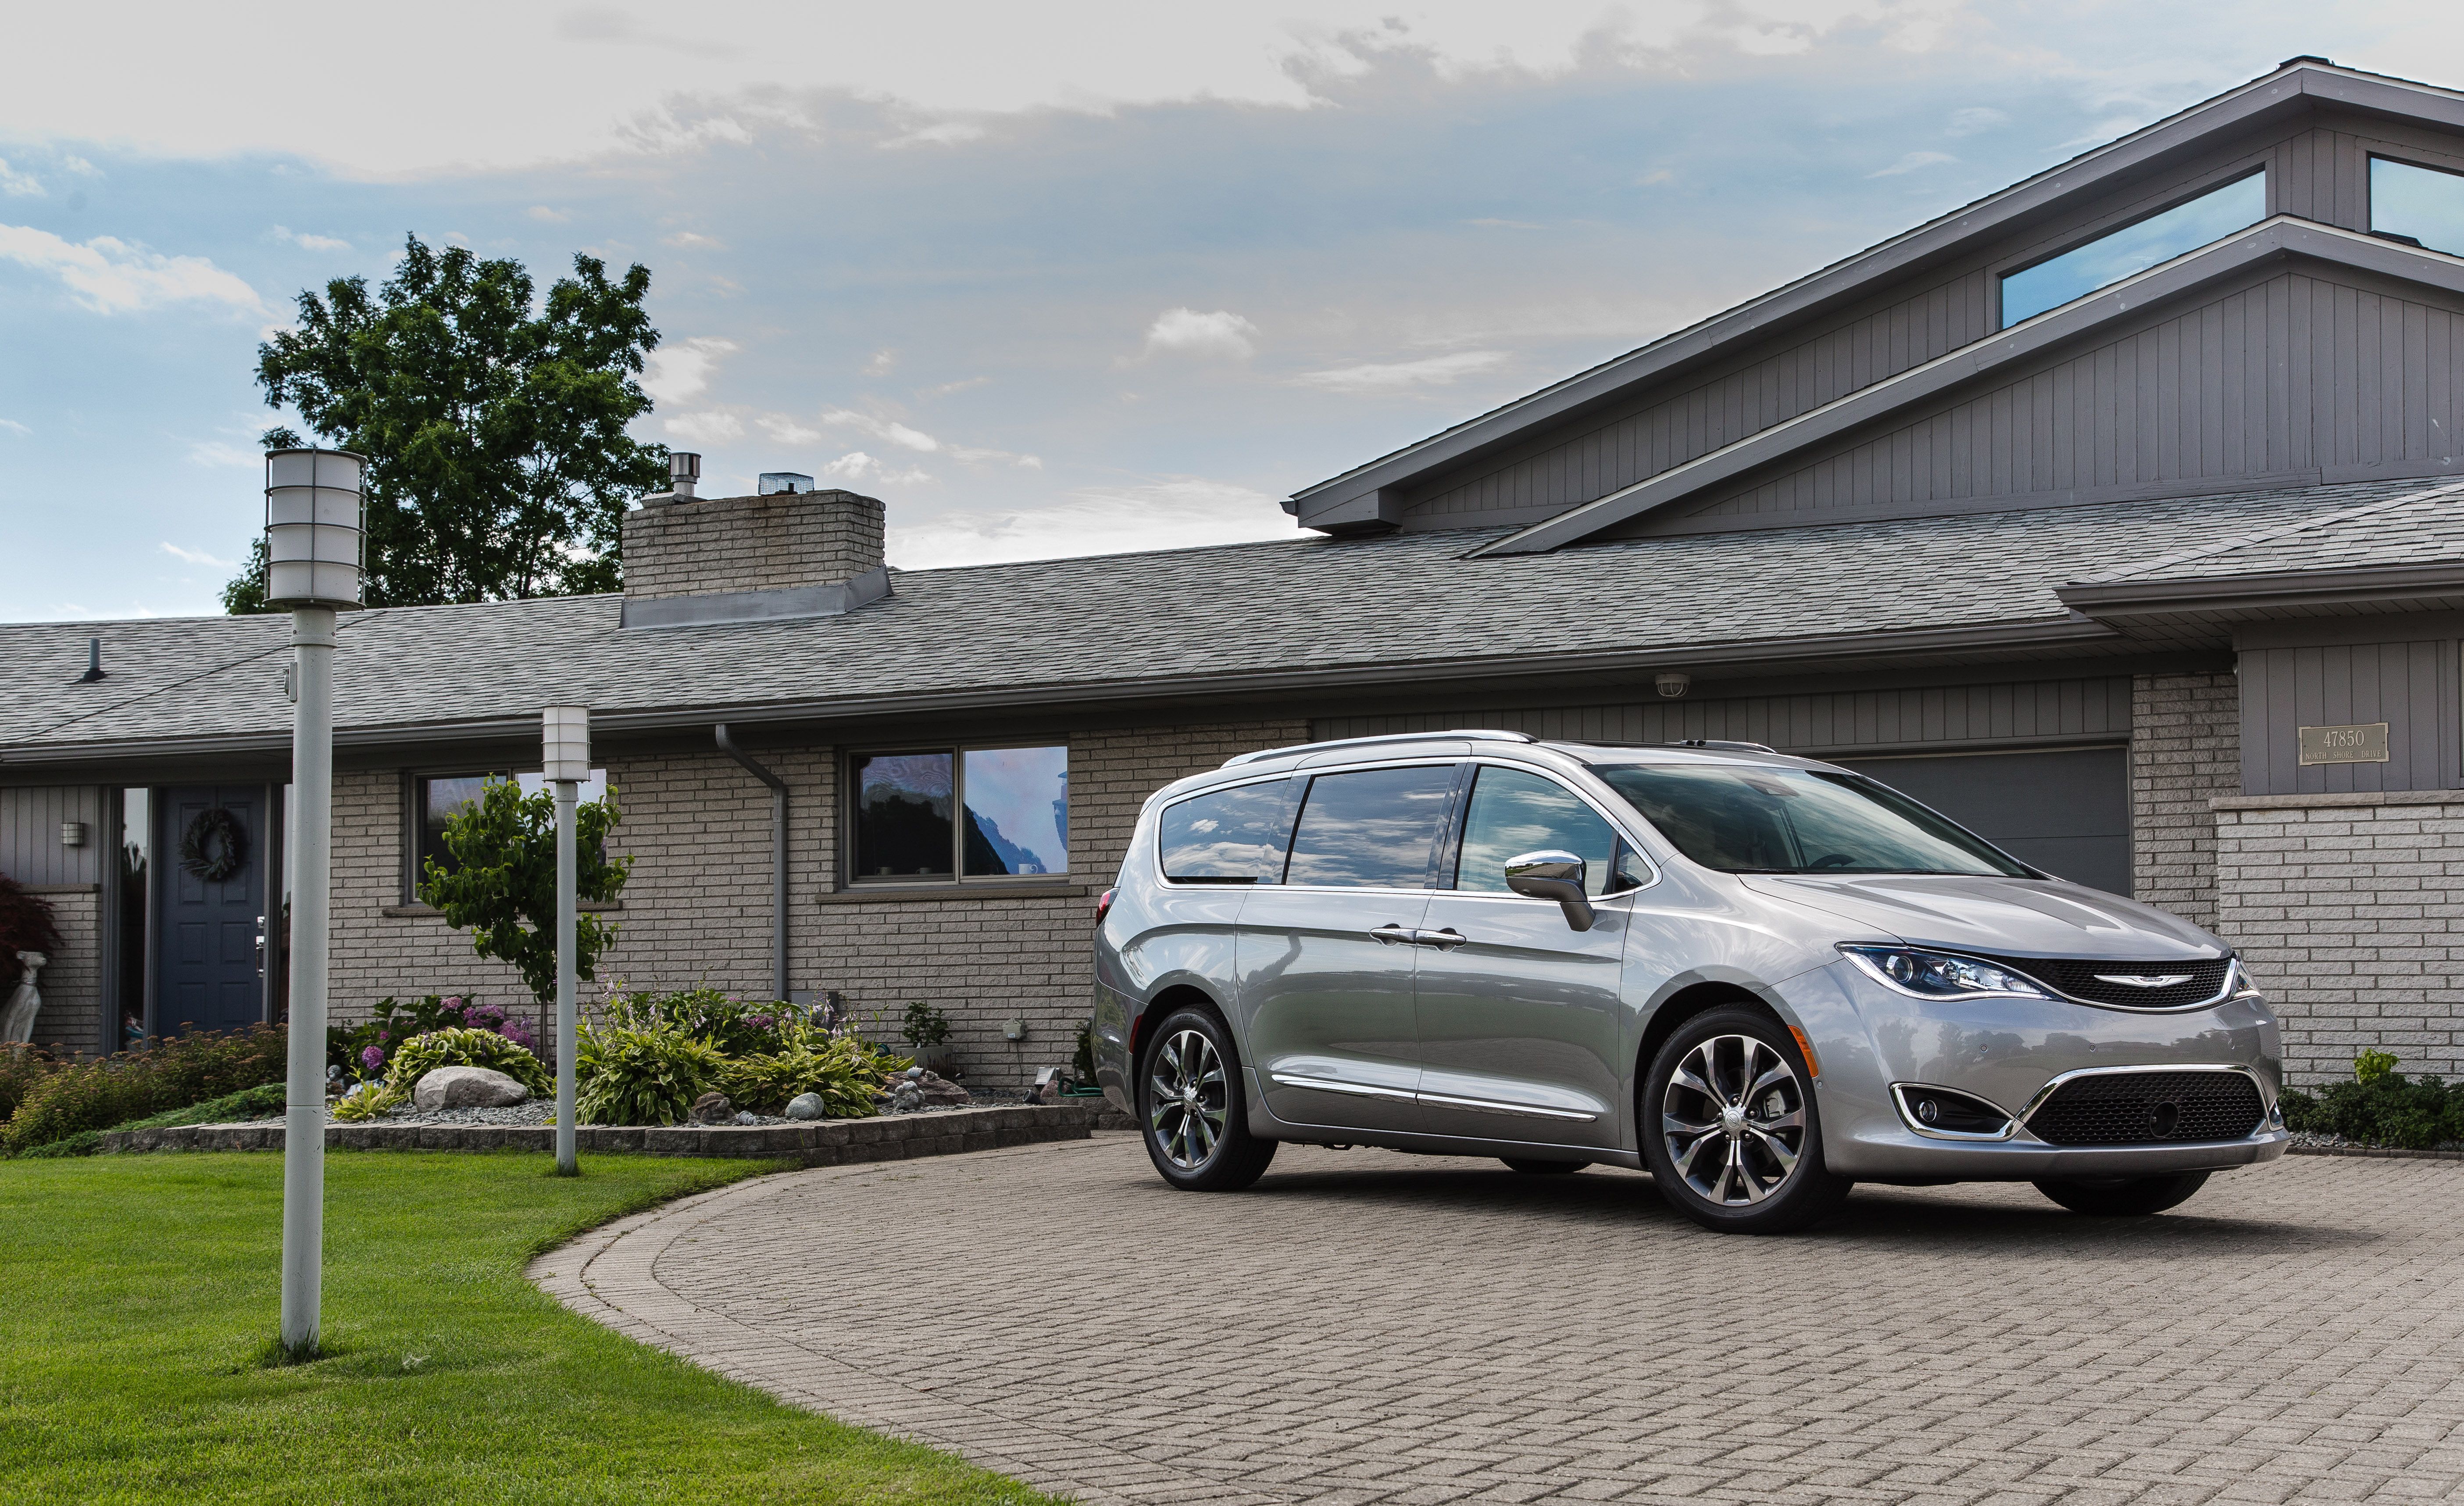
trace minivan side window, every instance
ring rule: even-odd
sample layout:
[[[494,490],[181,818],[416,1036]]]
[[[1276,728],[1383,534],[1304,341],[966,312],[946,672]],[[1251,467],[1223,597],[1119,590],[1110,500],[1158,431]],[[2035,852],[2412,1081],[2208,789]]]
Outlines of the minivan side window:
[[[1166,807],[1158,826],[1158,849],[1164,877],[1173,882],[1214,884],[1278,883],[1291,832],[1296,780],[1280,779],[1217,790]]]
[[[1433,849],[1445,824],[1456,772],[1450,764],[1366,769],[1313,778],[1297,823],[1286,879],[1289,884],[1345,887],[1422,888],[1427,883]]]
[[[1493,765],[1480,766],[1467,811],[1454,887],[1463,892],[1508,893],[1504,865],[1516,856],[1545,849],[1570,852],[1585,860],[1587,892],[1595,897],[1611,892],[1618,837],[1608,822],[1570,789],[1538,774]]]

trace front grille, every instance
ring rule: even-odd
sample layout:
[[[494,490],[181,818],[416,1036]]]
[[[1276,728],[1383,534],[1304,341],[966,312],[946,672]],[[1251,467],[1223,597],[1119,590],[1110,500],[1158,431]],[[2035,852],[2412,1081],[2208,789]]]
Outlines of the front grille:
[[[2096,1073],[2063,1083],[2027,1119],[2029,1129],[2043,1141],[2066,1145],[2123,1145],[2235,1140],[2246,1137],[2258,1127],[2265,1111],[2256,1085],[2247,1074],[2230,1071]]]
[[[2072,998],[2101,1005],[2145,1008],[2163,1008],[2194,1006],[2213,999],[2224,986],[2231,958],[2190,962],[2115,962],[2091,960],[1991,958],[1995,963],[2029,976]],[[2101,981],[2112,977],[2174,977],[2186,975],[2186,982],[2156,986]]]

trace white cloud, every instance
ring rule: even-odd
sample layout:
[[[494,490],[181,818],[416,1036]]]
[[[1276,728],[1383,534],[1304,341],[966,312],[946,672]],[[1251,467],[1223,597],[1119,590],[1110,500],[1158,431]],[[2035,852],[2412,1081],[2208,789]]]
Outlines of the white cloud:
[[[700,445],[715,445],[739,439],[744,432],[742,422],[733,415],[715,410],[678,415],[663,420],[663,429],[671,435]]]
[[[724,249],[723,243],[715,238],[692,232],[679,232],[662,238],[663,244],[682,249]]]
[[[880,144],[885,148],[896,148],[916,145],[953,145],[983,138],[987,134],[984,126],[971,122],[950,121],[913,130],[900,136],[883,141]]]
[[[1911,173],[1926,167],[1958,161],[1956,157],[1940,151],[1921,150],[1907,153],[1892,165],[1865,175],[1870,180]]]
[[[22,436],[31,436],[33,432],[27,425],[11,420],[0,419],[0,430],[6,430]]]
[[[531,206],[525,212],[528,217],[536,221],[560,224],[568,222],[571,216],[568,211],[542,205]]]
[[[892,563],[909,569],[1184,547],[1292,538],[1295,528],[1272,495],[1229,483],[1184,477],[1124,488],[1081,490],[1061,500],[1031,510],[997,510],[951,515],[889,530],[888,552]]]
[[[1203,313],[1185,307],[1175,307],[1160,314],[1147,331],[1145,348],[1148,354],[1159,352],[1204,357],[1242,359],[1254,355],[1259,328],[1244,317],[1224,310]]]
[[[890,443],[922,453],[933,453],[942,448],[939,442],[932,436],[903,424],[847,410],[831,410],[821,414],[824,423],[835,426],[850,427]]]
[[[234,567],[236,562],[219,559],[202,551],[187,549],[167,542],[163,542],[160,546],[162,550],[190,565],[227,569]]]
[[[831,479],[847,482],[871,481],[882,484],[906,485],[929,482],[934,477],[919,467],[891,469],[865,452],[855,450],[821,467],[821,475]]]
[[[31,175],[13,169],[6,159],[0,159],[0,195],[14,197],[45,197],[46,190],[40,181]]]
[[[35,228],[0,224],[0,258],[58,277],[83,305],[103,315],[138,311],[171,302],[206,301],[260,314],[272,313],[253,286],[203,257],[165,255],[108,235],[77,244]]]
[[[773,439],[781,444],[794,445],[806,445],[818,442],[825,437],[820,431],[805,427],[786,415],[763,415],[757,420],[761,429]]]
[[[701,337],[665,343],[649,355],[641,381],[644,390],[657,403],[674,403],[689,400],[704,390],[714,376],[720,359],[740,349],[735,342],[719,337]]]
[[[351,243],[335,237],[294,232],[283,226],[277,225],[272,228],[275,237],[310,251],[348,251]]]
[[[1996,108],[1977,106],[1962,108],[1951,112],[1947,133],[1955,137],[1975,135],[2010,124],[2011,118],[2005,111]]]
[[[217,467],[260,467],[263,463],[263,451],[258,448],[234,445],[225,441],[212,440],[197,442],[190,446],[187,458],[191,464]]]
[[[1387,391],[1416,387],[1448,385],[1463,377],[1494,369],[1507,361],[1507,353],[1495,349],[1459,352],[1402,363],[1355,365],[1303,373],[1291,379],[1297,385],[1346,392]]]
[[[920,389],[917,395],[930,398],[946,396],[990,384],[991,378],[983,376],[977,376]]]
[[[862,369],[866,375],[886,375],[894,365],[896,359],[896,350],[885,347],[874,352]]]

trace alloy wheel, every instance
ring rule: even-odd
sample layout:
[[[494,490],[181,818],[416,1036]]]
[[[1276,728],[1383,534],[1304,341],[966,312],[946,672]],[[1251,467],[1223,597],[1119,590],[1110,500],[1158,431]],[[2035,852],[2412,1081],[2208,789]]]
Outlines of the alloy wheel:
[[[1195,1170],[1209,1160],[1223,1136],[1226,1115],[1226,1076],[1216,1045],[1199,1030],[1182,1030],[1165,1040],[1155,1053],[1149,1073],[1150,1132],[1165,1158],[1182,1170]]]
[[[1803,1086],[1791,1064],[1771,1044],[1744,1034],[1722,1034],[1705,1039],[1684,1054],[1671,1074],[1662,1096],[1661,1131],[1667,1155],[1679,1175],[1699,1197],[1725,1207],[1759,1205],[1782,1189],[1795,1171],[1807,1146],[1808,1119]]]

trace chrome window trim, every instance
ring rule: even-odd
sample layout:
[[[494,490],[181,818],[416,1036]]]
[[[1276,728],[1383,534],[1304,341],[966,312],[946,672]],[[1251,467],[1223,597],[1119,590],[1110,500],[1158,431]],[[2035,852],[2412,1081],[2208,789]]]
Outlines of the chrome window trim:
[[[2234,1074],[2250,1078],[2258,1093],[2263,1110],[2259,1124],[2245,1139],[2257,1138],[2273,1130],[2277,1114],[2277,1101],[2263,1074],[2245,1065],[2206,1063],[2174,1063],[2086,1068],[2060,1073],[2046,1082],[2031,1098],[2016,1119],[2024,1125],[2057,1091],[2070,1082],[2083,1077],[2192,1072]],[[2231,1143],[2234,1141],[2162,1142],[2165,1144]]]
[[[2014,1139],[2023,1131],[2020,1118],[2010,1115],[1997,1103],[1975,1093],[1933,1084],[1908,1082],[1892,1084],[1890,1090],[1893,1102],[1905,1127],[1923,1138],[1958,1142],[2004,1142]],[[1923,1124],[1909,1107],[1904,1095],[1911,1089],[1949,1095],[1978,1102],[2005,1115],[2006,1122],[2001,1130],[1993,1132],[1975,1132],[1945,1130]]]

